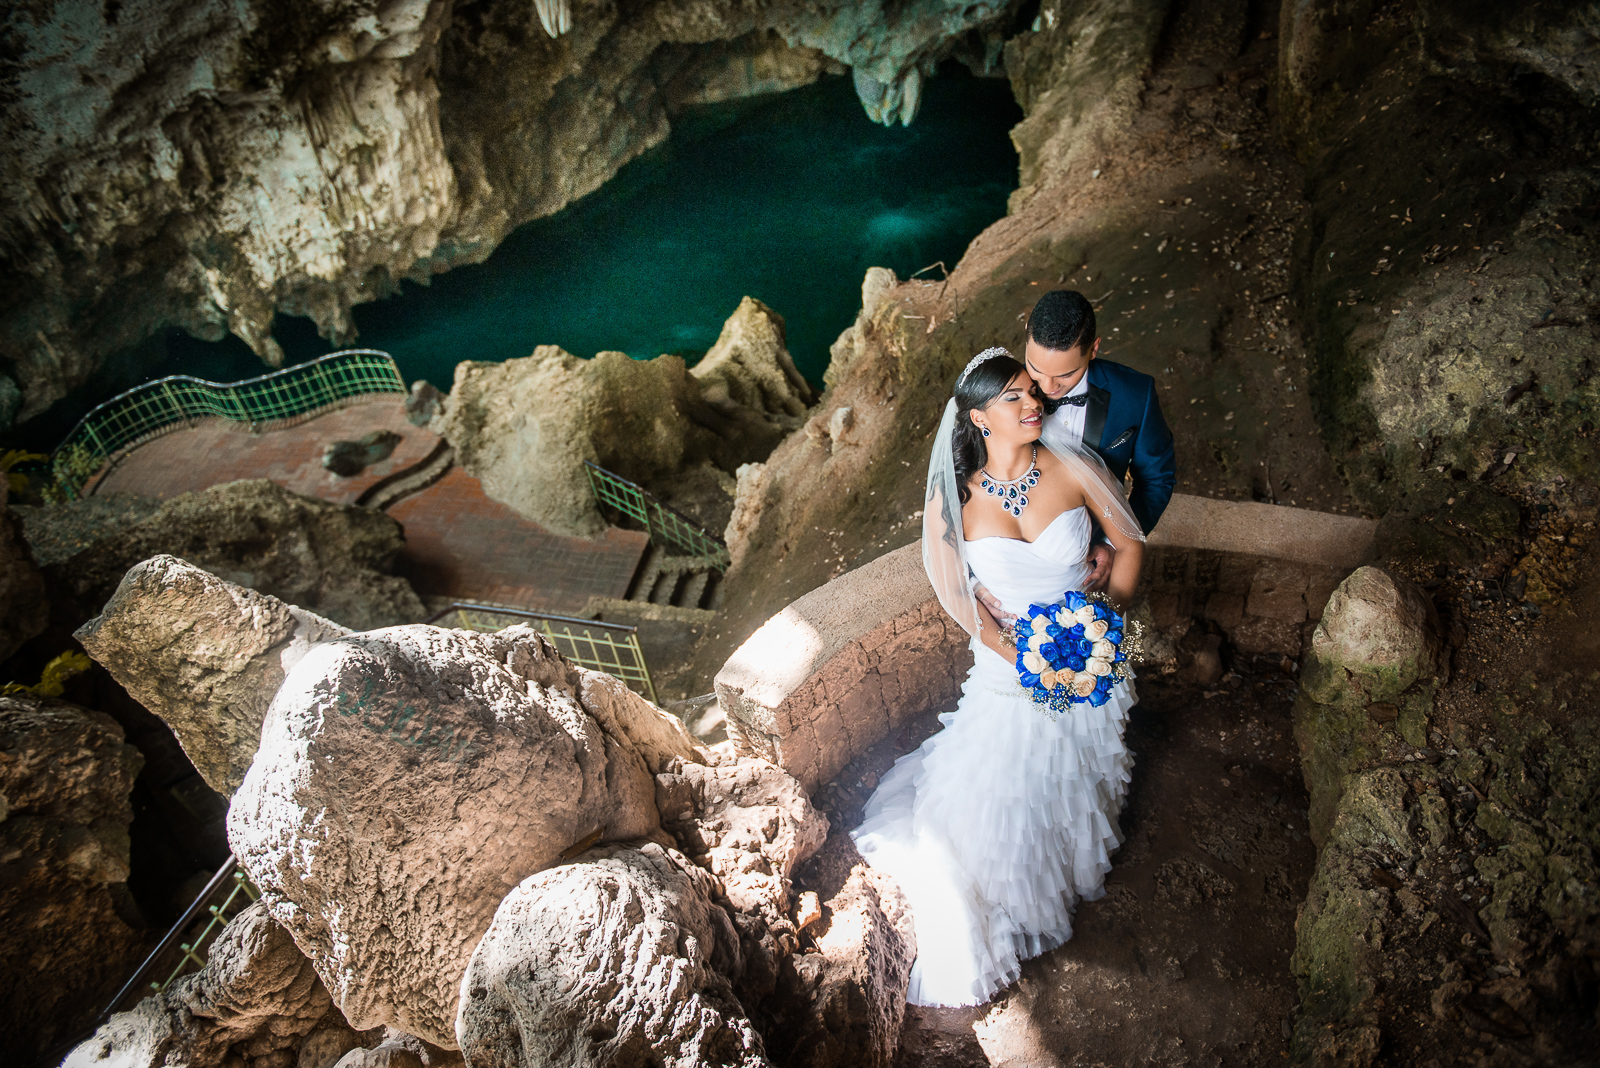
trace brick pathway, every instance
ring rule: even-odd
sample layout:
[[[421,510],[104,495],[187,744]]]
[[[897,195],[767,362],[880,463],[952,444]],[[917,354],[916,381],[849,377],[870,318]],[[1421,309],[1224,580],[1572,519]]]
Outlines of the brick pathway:
[[[93,493],[136,493],[165,499],[236,479],[265,478],[302,494],[340,503],[351,503],[372,484],[423,459],[439,441],[437,436],[408,422],[399,397],[364,400],[285,429],[255,433],[237,423],[215,418],[150,440],[125,456],[95,487]],[[356,440],[373,430],[387,430],[403,435],[392,456],[349,478],[336,475],[320,466],[324,446],[336,440]]]
[[[397,566],[422,596],[495,603],[567,614],[580,612],[592,597],[624,597],[649,541],[644,533],[612,529],[594,540],[559,536],[484,495],[479,481],[454,467],[443,478],[420,493],[399,501],[387,511],[405,527],[406,547]],[[257,433],[223,420],[211,420],[161,436],[137,448],[101,479],[92,492],[141,494],[165,499],[236,479],[266,478],[303,495],[349,504],[374,483],[425,458],[440,439],[429,431],[410,425],[398,398],[362,401],[286,429]],[[378,428],[400,433],[403,439],[388,459],[346,479],[321,468],[322,447],[335,440],[354,440]]]
[[[478,480],[453,467],[446,476],[423,493],[397,502],[388,512],[405,526],[407,545],[401,567],[420,594],[535,608],[563,614],[577,613],[594,596],[623,598],[649,540],[645,533],[612,528],[595,541],[555,535],[484,495]]]

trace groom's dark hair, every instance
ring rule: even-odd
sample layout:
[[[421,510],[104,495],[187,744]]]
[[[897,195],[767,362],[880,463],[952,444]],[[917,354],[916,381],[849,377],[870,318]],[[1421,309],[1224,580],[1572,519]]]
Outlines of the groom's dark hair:
[[[1067,351],[1079,345],[1091,345],[1097,336],[1095,313],[1089,301],[1079,292],[1070,290],[1056,290],[1047,293],[1035,304],[1029,316],[1027,328],[1029,338],[1045,348],[1057,351]]]

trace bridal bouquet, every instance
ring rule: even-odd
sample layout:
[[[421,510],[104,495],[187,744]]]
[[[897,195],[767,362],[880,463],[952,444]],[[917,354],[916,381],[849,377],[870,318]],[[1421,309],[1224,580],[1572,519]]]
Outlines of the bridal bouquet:
[[[1140,625],[1133,623],[1131,639],[1125,621],[1110,606],[1103,594],[1088,595],[1074,591],[1066,593],[1064,604],[1031,606],[1015,623],[1017,666],[1022,687],[1030,692],[1032,700],[1058,714],[1072,705],[1086,703],[1098,707],[1108,701],[1112,686],[1126,674],[1122,668],[1137,641]]]

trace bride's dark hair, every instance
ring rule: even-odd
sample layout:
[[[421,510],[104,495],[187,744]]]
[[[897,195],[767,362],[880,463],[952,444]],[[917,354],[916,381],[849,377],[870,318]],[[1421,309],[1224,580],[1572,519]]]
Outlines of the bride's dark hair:
[[[975,366],[955,387],[956,416],[952,432],[952,444],[957,491],[961,504],[966,504],[971,497],[968,479],[987,464],[987,451],[983,435],[971,419],[971,411],[985,409],[1025,367],[1010,356],[994,356]]]

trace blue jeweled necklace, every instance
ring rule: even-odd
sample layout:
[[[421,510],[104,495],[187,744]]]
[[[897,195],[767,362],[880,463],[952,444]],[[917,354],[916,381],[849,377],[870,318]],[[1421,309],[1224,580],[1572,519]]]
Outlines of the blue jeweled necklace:
[[[1037,446],[1034,446],[1029,468],[1020,476],[1014,479],[1003,480],[991,475],[986,469],[981,471],[980,485],[986,493],[999,498],[1002,508],[1015,517],[1019,517],[1030,501],[1026,492],[1033,488],[1039,480],[1040,474],[1037,468]]]

